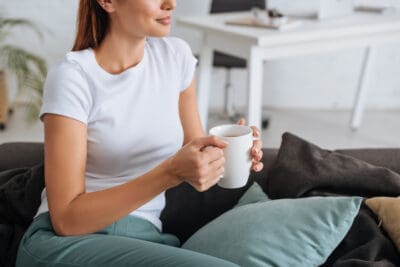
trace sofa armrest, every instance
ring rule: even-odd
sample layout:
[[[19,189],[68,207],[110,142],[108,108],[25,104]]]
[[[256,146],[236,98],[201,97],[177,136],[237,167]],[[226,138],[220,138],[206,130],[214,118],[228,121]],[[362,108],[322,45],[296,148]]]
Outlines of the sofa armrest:
[[[395,172],[400,173],[400,148],[361,148],[357,149],[339,149],[334,151],[345,154],[351,156],[355,158],[360,159],[374,165],[379,166],[385,167],[394,171]]]
[[[44,161],[44,146],[42,142],[8,142],[0,145],[0,171],[16,168],[25,167],[30,167]]]

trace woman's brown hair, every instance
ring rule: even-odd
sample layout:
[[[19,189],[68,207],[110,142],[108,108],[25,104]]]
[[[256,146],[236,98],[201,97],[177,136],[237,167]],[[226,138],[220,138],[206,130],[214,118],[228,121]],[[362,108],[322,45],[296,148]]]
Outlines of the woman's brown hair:
[[[78,13],[77,20],[77,31],[74,45],[73,46],[72,51],[76,51],[85,49],[89,48],[94,48],[98,47],[104,38],[108,29],[109,25],[109,18],[107,12],[100,6],[96,0],[80,0]]]

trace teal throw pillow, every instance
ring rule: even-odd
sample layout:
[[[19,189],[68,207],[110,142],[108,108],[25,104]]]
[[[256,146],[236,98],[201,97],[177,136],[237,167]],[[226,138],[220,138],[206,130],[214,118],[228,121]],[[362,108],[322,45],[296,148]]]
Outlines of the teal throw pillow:
[[[252,186],[245,192],[239,200],[237,204],[234,208],[251,203],[253,203],[271,200],[266,194],[258,183],[254,182]]]
[[[303,267],[317,266],[322,265],[343,239],[349,230],[359,210],[362,201],[362,197],[310,197],[306,198],[270,200],[265,194],[257,183],[254,183],[243,196],[235,207],[220,216],[201,228],[184,243],[182,248],[218,257],[246,267],[277,266],[290,266]]]

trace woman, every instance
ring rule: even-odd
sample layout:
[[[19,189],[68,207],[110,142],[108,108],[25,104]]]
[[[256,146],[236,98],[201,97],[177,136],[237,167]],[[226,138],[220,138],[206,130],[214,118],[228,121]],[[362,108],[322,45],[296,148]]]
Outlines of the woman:
[[[169,32],[172,12],[176,4],[174,0],[80,0],[78,19],[78,29],[73,51],[68,53],[62,62],[50,71],[46,80],[43,104],[40,115],[45,127],[45,189],[42,194],[42,203],[33,222],[21,241],[16,266],[235,266],[227,261],[179,248],[179,240],[174,235],[163,233],[159,216],[165,205],[164,191],[185,182],[199,191],[204,191],[216,184],[223,171],[224,159],[222,149],[228,145],[214,136],[207,137],[201,126],[196,104],[194,74],[196,60],[187,44],[178,38],[165,37]],[[253,169],[259,172],[262,168],[261,141],[255,141],[253,148]],[[254,127],[254,136],[259,135],[259,130]]]

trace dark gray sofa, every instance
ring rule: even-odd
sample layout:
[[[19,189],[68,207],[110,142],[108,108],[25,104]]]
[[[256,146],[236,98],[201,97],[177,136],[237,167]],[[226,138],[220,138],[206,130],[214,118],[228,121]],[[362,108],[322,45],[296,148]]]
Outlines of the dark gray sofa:
[[[167,201],[167,205],[161,216],[164,227],[164,231],[172,233],[178,236],[183,242],[193,233],[202,226],[229,209],[235,205],[240,197],[255,180],[263,186],[267,183],[263,182],[268,178],[269,172],[276,159],[278,149],[263,149],[264,154],[263,161],[265,167],[262,172],[251,174],[248,185],[244,188],[229,190],[215,186],[206,192],[200,193],[187,184],[183,184],[166,192]],[[43,143],[21,142],[16,142],[12,143],[5,143],[0,145],[0,172],[16,168],[29,167],[42,163],[44,154]],[[366,161],[374,165],[386,167],[400,174],[400,149],[344,149],[335,151]],[[359,266],[394,266],[390,262],[386,265],[379,259],[377,255],[368,255]],[[335,258],[330,261],[332,264],[336,261],[336,266],[358,266],[353,264],[348,265],[344,264],[338,264],[337,259],[341,259],[344,254],[347,258],[350,251],[344,251],[349,249],[349,242],[345,240],[347,243],[340,247],[340,251],[333,254]],[[12,266],[11,262],[6,266]],[[325,266],[332,266],[328,264]]]

